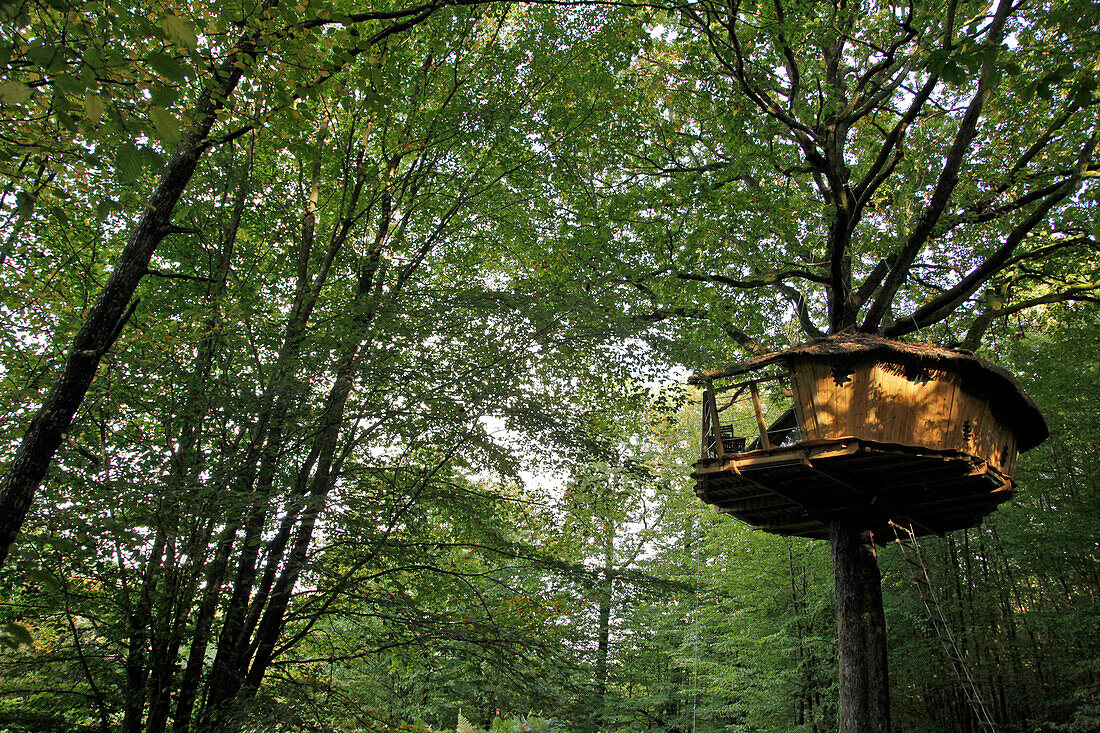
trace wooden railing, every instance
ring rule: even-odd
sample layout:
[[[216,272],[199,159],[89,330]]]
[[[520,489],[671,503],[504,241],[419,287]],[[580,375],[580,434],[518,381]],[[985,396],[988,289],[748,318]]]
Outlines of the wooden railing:
[[[723,458],[725,453],[721,438],[721,431],[714,393],[709,389],[705,389],[703,393],[701,412],[701,450],[700,459]]]
[[[736,389],[732,396],[719,407],[716,394],[721,390],[716,390],[712,384],[708,385],[703,394],[701,416],[701,459],[721,459],[728,455],[746,452],[747,437],[735,436],[733,424],[723,424],[719,415],[735,404],[745,391],[749,392],[758,430],[757,436],[749,446],[747,450],[769,450],[799,436],[793,407],[785,412],[769,426],[765,419],[760,396],[759,383],[788,378],[787,375],[774,375],[732,385],[725,389]]]

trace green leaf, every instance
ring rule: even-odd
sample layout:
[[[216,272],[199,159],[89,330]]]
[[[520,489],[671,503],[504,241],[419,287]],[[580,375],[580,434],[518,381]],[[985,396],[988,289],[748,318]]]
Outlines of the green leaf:
[[[90,92],[85,96],[83,114],[84,118],[90,122],[97,122],[105,110],[105,106],[102,100],[95,94]]]
[[[78,76],[73,76],[65,74],[57,74],[52,77],[52,82],[54,87],[69,95],[80,95],[85,91],[86,86],[83,80]]]
[[[143,166],[139,149],[134,144],[127,142],[120,146],[116,155],[115,166],[121,183],[127,184],[135,182],[141,174]]]
[[[93,69],[97,69],[102,66],[103,62],[101,51],[96,45],[91,45],[85,49],[83,60],[86,66]]]
[[[99,217],[106,217],[113,213],[119,212],[123,209],[121,205],[118,201],[108,198],[104,198],[96,207],[96,212]]]
[[[17,192],[17,210],[21,217],[29,217],[33,212],[36,201],[36,197],[31,193],[24,191]]]
[[[59,586],[56,579],[51,573],[39,568],[30,568],[24,573],[27,579],[40,585],[47,590],[57,590]]]
[[[958,85],[965,81],[966,77],[964,70],[954,61],[948,61],[942,66],[941,75],[945,82],[954,85]]]
[[[161,76],[173,82],[181,83],[186,80],[188,73],[187,68],[180,63],[176,58],[160,52],[152,52],[147,55],[146,60],[153,69]]]
[[[139,154],[143,167],[155,171],[163,167],[166,163],[165,159],[153,148],[149,146],[145,146],[139,150]]]
[[[1095,79],[1089,78],[1079,80],[1074,84],[1069,93],[1071,101],[1077,106],[1084,107],[1090,104],[1093,98],[1093,94],[1097,87],[1097,83]]]
[[[27,101],[32,93],[32,89],[28,86],[16,81],[6,81],[0,84],[0,101],[10,104],[21,104]]]
[[[172,14],[167,14],[162,19],[160,25],[167,35],[175,42],[191,51],[195,49],[197,45],[197,36],[193,28],[187,21]]]
[[[60,206],[52,208],[52,212],[55,217],[62,226],[66,228],[71,228],[72,224],[68,214]]]
[[[36,45],[32,45],[27,52],[28,57],[33,61],[41,68],[47,71],[52,71],[60,66],[62,62],[61,54],[57,48],[52,46]]]
[[[150,90],[151,96],[151,104],[158,106],[168,108],[175,104],[178,100],[180,95],[178,87],[166,85],[156,85]]]
[[[63,553],[67,554],[71,554],[75,552],[79,549],[79,545],[71,539],[60,537],[52,537],[44,540],[45,544],[49,545]]]
[[[75,133],[79,130],[76,122],[65,107],[67,106],[60,103],[60,98],[55,97],[55,105],[56,109],[55,114],[56,118],[63,127],[71,132]]]
[[[180,137],[180,130],[178,121],[176,117],[162,107],[156,106],[152,106],[149,110],[149,116],[159,136],[165,141],[170,143],[174,143],[178,141]]]
[[[33,638],[28,629],[21,624],[14,622],[6,622],[0,628],[0,642],[10,648],[15,649],[22,645],[29,645],[33,643]]]

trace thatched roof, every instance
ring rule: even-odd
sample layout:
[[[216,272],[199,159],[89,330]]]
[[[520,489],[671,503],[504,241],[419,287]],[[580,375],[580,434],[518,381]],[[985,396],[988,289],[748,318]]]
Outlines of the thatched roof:
[[[1019,449],[1024,452],[1043,442],[1049,435],[1048,428],[1038,408],[1015,378],[1005,369],[982,359],[968,351],[948,349],[928,344],[908,343],[870,334],[842,333],[792,347],[784,350],[762,355],[712,371],[694,374],[688,381],[693,385],[752,372],[777,363],[789,364],[796,359],[828,361],[855,355],[891,362],[917,363],[924,367],[952,371],[968,382],[977,383],[988,382],[994,389],[993,407],[1016,429]]]

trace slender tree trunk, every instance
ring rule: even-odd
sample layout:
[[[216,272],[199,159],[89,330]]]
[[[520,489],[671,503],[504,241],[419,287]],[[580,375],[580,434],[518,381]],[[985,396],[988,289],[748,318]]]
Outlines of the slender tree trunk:
[[[228,572],[231,552],[240,526],[240,519],[232,521],[222,530],[215,555],[208,567],[205,588],[195,613],[194,633],[189,652],[188,660],[180,680],[176,703],[176,713],[173,722],[173,733],[188,733],[191,729],[201,676],[205,665],[206,651],[209,644],[223,582]]]
[[[861,528],[856,521],[842,519],[830,523],[830,540],[834,570],[838,631],[839,680],[839,733],[890,733],[889,692],[884,615],[877,558],[871,533]]]
[[[251,595],[248,606],[239,608],[238,626],[231,634],[223,631],[213,669],[207,697],[199,727],[217,730],[225,728],[229,703],[252,695],[259,686],[274,656],[293,588],[305,562],[317,516],[339,470],[340,460],[335,458],[346,404],[353,387],[355,370],[372,343],[371,329],[383,291],[385,272],[382,253],[393,215],[389,192],[381,197],[381,215],[374,243],[361,268],[353,309],[354,325],[345,352],[337,362],[337,379],[328,396],[315,443],[299,472],[299,477],[278,533],[266,545],[267,564],[259,586]],[[362,155],[357,161],[354,189],[343,225],[334,234],[330,252],[347,240],[354,223],[354,216],[364,181]],[[253,558],[248,561],[252,574],[248,579],[251,590],[258,570]],[[401,289],[400,281],[388,295],[395,296]],[[316,202],[315,187],[311,200]]]
[[[173,213],[209,143],[208,138],[223,105],[232,95],[242,75],[243,64],[237,65],[243,56],[256,57],[255,36],[250,33],[243,37],[236,48],[213,75],[211,83],[202,93],[193,112],[194,123],[188,128],[151,195],[110,276],[73,340],[58,376],[24,434],[22,441],[0,482],[0,562],[2,566],[29,510],[34,496],[94,378],[100,362],[120,335],[136,305],[132,299],[154,253],[165,236],[179,230],[170,222]]]
[[[604,528],[605,535],[604,540],[602,577],[598,589],[599,599],[597,634],[597,649],[595,669],[595,676],[597,699],[596,704],[599,709],[595,710],[601,731],[606,721],[607,671],[610,647],[610,622],[614,577],[614,527],[607,521]]]

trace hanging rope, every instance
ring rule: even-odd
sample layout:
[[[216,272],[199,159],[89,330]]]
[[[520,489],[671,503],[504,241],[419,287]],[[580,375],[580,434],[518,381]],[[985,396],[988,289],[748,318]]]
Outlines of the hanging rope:
[[[940,642],[953,671],[963,688],[965,698],[981,730],[991,733],[997,733],[998,729],[983,700],[980,690],[973,677],[960,647],[954,638],[925,564],[913,528],[890,522],[895,534],[895,540],[901,550],[902,558],[915,585],[926,612],[926,617]]]

